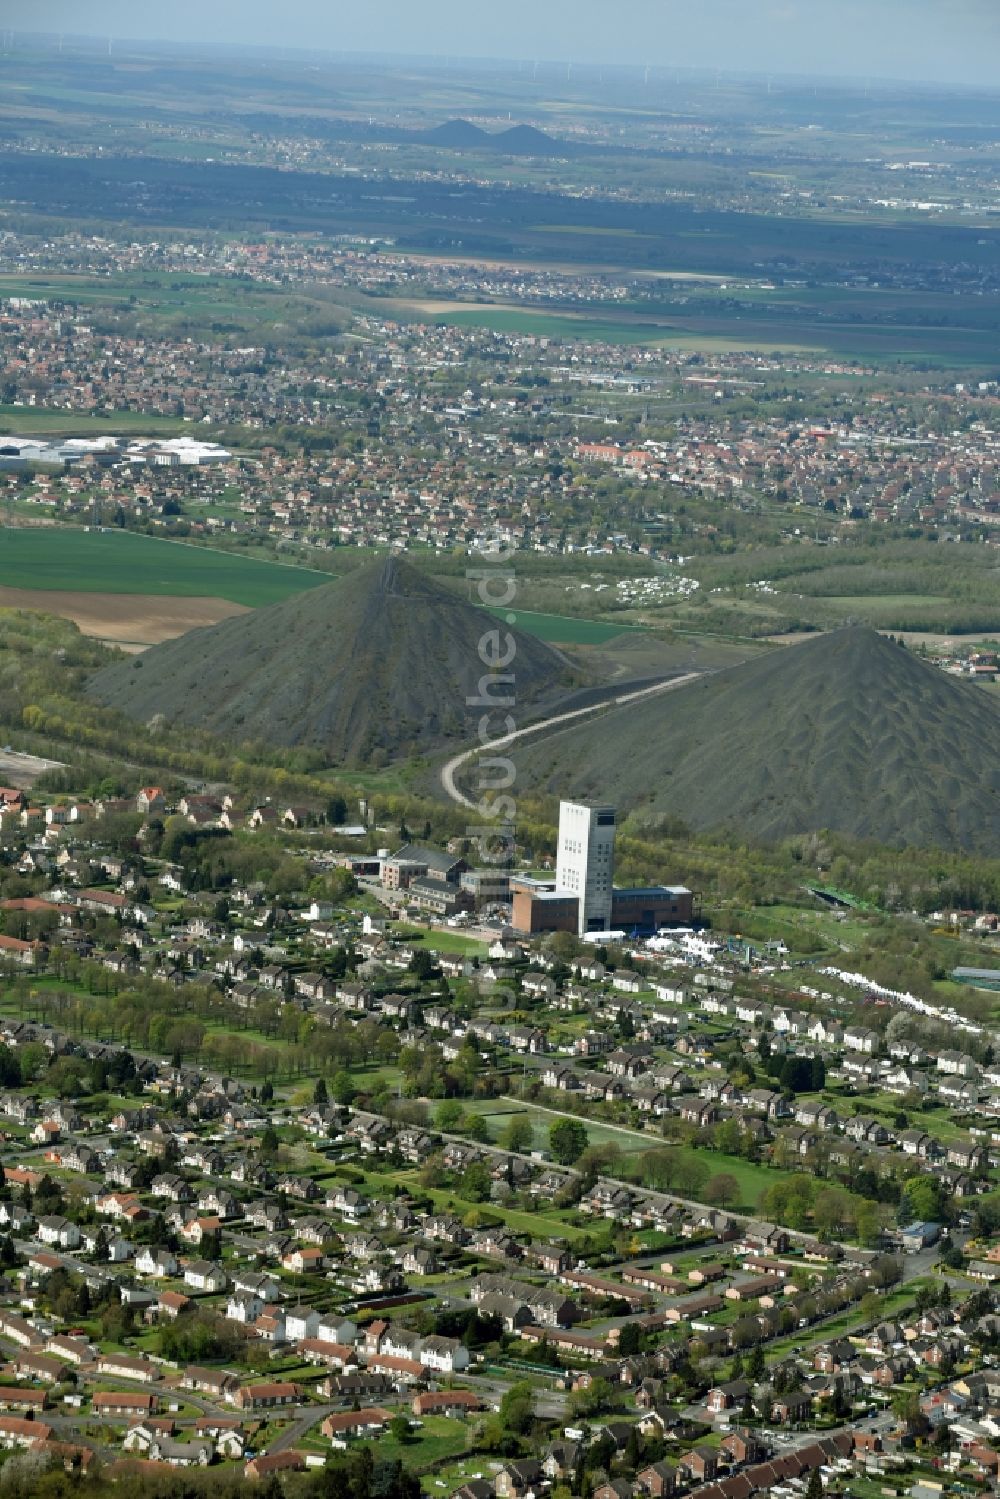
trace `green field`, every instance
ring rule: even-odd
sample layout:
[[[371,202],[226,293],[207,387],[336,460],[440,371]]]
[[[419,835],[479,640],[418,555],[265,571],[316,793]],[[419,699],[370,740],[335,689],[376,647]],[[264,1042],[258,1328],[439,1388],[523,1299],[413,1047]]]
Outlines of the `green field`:
[[[108,414],[79,413],[53,408],[0,404],[0,430],[4,434],[52,437],[104,435],[110,431],[124,435],[159,436],[178,436],[190,431],[190,425],[175,417],[153,416],[131,411]]]
[[[254,556],[109,529],[6,527],[0,557],[0,586],[75,592],[223,598],[252,608],[280,601],[333,580],[331,575],[298,566],[259,559]],[[554,644],[600,645],[626,633],[643,634],[637,627],[542,613],[490,610],[529,634]]]
[[[517,1210],[504,1205],[502,1215],[505,1228],[514,1233],[524,1233],[535,1236],[546,1235],[552,1238],[562,1238],[572,1241],[582,1236],[587,1230],[576,1227],[569,1219],[569,1213],[564,1217],[556,1210],[549,1214],[543,1214],[535,1210]],[[436,1210],[453,1211],[462,1216],[468,1211],[483,1206],[462,1197],[458,1185],[450,1190],[424,1187],[419,1181],[419,1173],[414,1170],[402,1170],[395,1173],[392,1180],[411,1190],[419,1190],[421,1195],[429,1198]]]
[[[162,330],[186,331],[195,328],[260,335],[279,325],[288,331],[311,324],[331,330],[349,322],[349,314],[321,291],[290,291],[258,282],[248,283],[229,275],[141,270],[117,272],[113,277],[79,274],[11,274],[0,276],[0,296],[16,296],[97,309],[116,308]]]
[[[601,645],[625,633],[634,632],[642,633],[639,627],[625,624],[619,625],[574,617],[525,611],[493,609],[488,611],[524,632],[553,644]]]
[[[737,1179],[741,1200],[732,1206],[755,1212],[761,1191],[790,1175],[786,1170],[752,1163],[737,1157],[695,1146],[680,1146],[653,1133],[593,1120],[544,1106],[536,1106],[508,1095],[494,1100],[473,1100],[466,1107],[485,1118],[493,1142],[497,1142],[513,1116],[527,1116],[534,1128],[533,1150],[548,1150],[550,1128],[562,1117],[579,1118],[586,1127],[589,1145],[616,1144],[624,1157],[667,1146],[681,1149],[685,1157],[701,1162],[710,1176],[728,1172]]]
[[[420,927],[407,927],[401,925],[395,928],[396,934],[405,940],[424,939],[428,947],[443,953],[465,956],[485,958],[487,951],[487,944],[483,941],[457,932],[438,930],[429,931]]]
[[[407,1468],[421,1468],[462,1454],[468,1445],[469,1427],[463,1420],[445,1416],[426,1416],[419,1427],[414,1427],[408,1440],[401,1443],[388,1432],[379,1436],[377,1443],[368,1444],[378,1458],[393,1461],[400,1459]]]
[[[275,603],[330,581],[329,575],[231,553],[113,530],[6,528],[0,553],[0,585],[18,588],[116,594],[132,593],[164,596],[219,597],[250,607]]]
[[[573,309],[547,310],[485,303],[481,306],[457,305],[454,310],[424,309],[420,303],[398,303],[400,315],[442,326],[491,329],[495,333],[629,345],[655,345],[680,350],[713,352],[780,351],[790,354],[826,353],[849,359],[909,363],[924,367],[993,367],[996,333],[992,327],[923,323],[915,312],[911,323],[892,318],[863,321],[854,317],[835,322],[824,309],[822,297],[816,306],[783,308],[780,304],[758,306],[741,302],[738,311],[717,307],[702,293],[703,308],[693,314],[682,304],[632,303],[605,316]]]
[[[434,315],[433,322],[439,326],[483,328],[499,333],[628,345],[660,345],[680,349],[737,352],[768,348],[780,348],[789,352],[810,352],[823,346],[823,340],[807,332],[803,342],[803,329],[795,332],[787,328],[762,330],[760,338],[748,337],[743,331],[730,334],[723,327],[705,332],[672,324],[610,317],[606,319],[499,306],[484,305],[481,309],[462,308]],[[420,317],[419,307],[411,315]]]
[[[585,340],[627,344],[661,343],[671,341],[672,329],[657,324],[597,319],[508,307],[484,305],[481,309],[461,309],[435,315],[434,322],[440,326],[487,328],[500,333],[523,334],[530,336]]]

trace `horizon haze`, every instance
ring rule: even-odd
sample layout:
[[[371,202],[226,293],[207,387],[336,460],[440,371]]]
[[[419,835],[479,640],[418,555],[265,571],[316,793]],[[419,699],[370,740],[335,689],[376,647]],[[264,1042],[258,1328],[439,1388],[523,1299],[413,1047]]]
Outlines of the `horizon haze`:
[[[418,6],[397,0],[347,13],[332,11],[319,0],[290,0],[278,10],[260,0],[179,0],[167,10],[135,7],[130,0],[96,0],[87,6],[85,31],[76,0],[11,0],[3,20],[6,29],[114,37],[123,41],[243,45],[400,56],[695,68],[867,78],[989,87],[1000,86],[1000,8],[986,0],[953,0],[946,8],[931,0],[881,0],[876,9],[860,0],[700,0],[695,13],[677,0],[624,0],[610,35],[605,7],[596,0],[553,0],[541,7],[514,0],[499,10],[471,8],[457,0],[429,0]]]

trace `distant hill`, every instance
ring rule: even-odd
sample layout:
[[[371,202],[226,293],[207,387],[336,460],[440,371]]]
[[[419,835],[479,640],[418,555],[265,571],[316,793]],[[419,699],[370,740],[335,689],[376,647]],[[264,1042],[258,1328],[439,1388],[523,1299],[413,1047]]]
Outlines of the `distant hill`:
[[[422,138],[426,143],[453,149],[493,150],[511,155],[567,155],[572,149],[571,143],[560,141],[533,126],[517,125],[499,132],[488,132],[466,119],[454,119],[423,133]]]
[[[696,829],[729,829],[760,840],[773,840],[799,832],[828,829],[894,846],[934,846],[995,856],[1000,845],[1000,703],[983,689],[956,681],[868,628],[851,627],[770,654],[522,746],[518,754],[519,784],[551,792],[612,800],[648,821],[670,814]]]
[[[219,625],[194,631],[98,672],[87,686],[92,697],[144,723],[162,713],[168,722],[191,725],[225,737],[230,743],[259,742],[281,747],[308,746],[324,750],[331,763],[360,765],[474,740],[480,712],[465,705],[486,670],[477,649],[491,623],[489,615],[436,584],[406,561],[390,558],[280,604],[232,618]],[[512,664],[518,708],[555,700],[570,683],[571,669],[562,654],[535,638],[511,628],[517,650]]]
[[[491,138],[488,133],[470,121],[463,119],[452,119],[423,133],[423,139],[428,143],[456,149],[479,147],[488,144]]]
[[[513,154],[542,155],[560,154],[567,155],[572,148],[572,143],[556,139],[545,132],[529,125],[517,125],[501,132],[491,138],[495,148]]]

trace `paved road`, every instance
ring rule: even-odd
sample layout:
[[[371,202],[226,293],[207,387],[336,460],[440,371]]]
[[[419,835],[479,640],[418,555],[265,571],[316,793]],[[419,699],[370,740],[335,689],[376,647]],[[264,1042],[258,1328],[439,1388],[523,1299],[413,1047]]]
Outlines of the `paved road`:
[[[538,1387],[533,1391],[534,1414],[548,1419],[564,1420],[568,1412],[568,1393],[560,1390]],[[516,1369],[510,1369],[509,1378],[498,1378],[494,1376],[475,1374],[473,1387],[477,1393],[485,1396],[498,1407],[500,1402],[511,1386],[524,1376]],[[474,1364],[466,1373],[476,1373]]]
[[[466,750],[448,761],[439,773],[443,789],[451,800],[482,816],[480,806],[458,789],[454,777],[460,768],[479,754],[489,754],[505,748],[522,739],[559,725],[593,716],[600,712],[679,687],[701,676],[702,672],[691,672],[653,685],[616,696],[586,707],[553,716],[525,726],[499,738]]]
[[[292,1422],[267,1448],[268,1453],[272,1454],[293,1448],[311,1429],[322,1421],[335,1410],[342,1409],[344,1405],[328,1404],[320,1406],[312,1406],[298,1414]]]

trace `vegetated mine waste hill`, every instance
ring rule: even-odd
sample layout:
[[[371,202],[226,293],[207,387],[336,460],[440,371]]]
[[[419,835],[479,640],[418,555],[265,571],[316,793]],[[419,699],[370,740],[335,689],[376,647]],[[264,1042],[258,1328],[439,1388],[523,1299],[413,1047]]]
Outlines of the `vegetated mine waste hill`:
[[[726,830],[768,842],[800,832],[828,829],[894,846],[939,847],[995,856],[1000,845],[1000,703],[980,687],[958,682],[868,627],[848,627],[705,677],[687,686],[528,742],[518,753],[518,784],[549,792],[612,800],[649,822],[668,815],[697,830]]]
[[[475,740],[482,708],[466,706],[488,669],[478,651],[484,633],[499,627],[502,651],[508,627],[433,582],[408,563],[391,557],[287,601],[184,635],[98,672],[86,689],[97,700],[145,723],[161,714],[167,723],[195,726],[235,742],[322,749],[334,764],[366,765]],[[518,709],[557,700],[572,684],[572,667],[562,654],[537,639],[510,627],[517,649],[510,667]],[[494,685],[493,699],[512,689]]]

